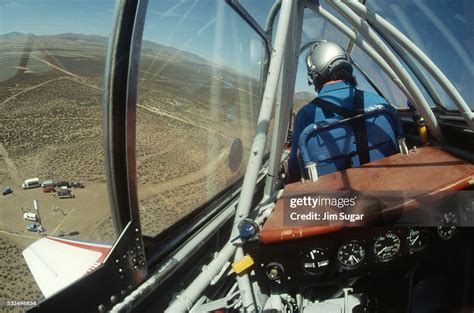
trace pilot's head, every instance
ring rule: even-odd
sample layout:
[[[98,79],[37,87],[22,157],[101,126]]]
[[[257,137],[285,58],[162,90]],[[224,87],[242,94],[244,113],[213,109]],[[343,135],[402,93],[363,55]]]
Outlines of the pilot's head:
[[[353,69],[348,56],[345,50],[335,43],[324,41],[320,41],[313,44],[306,57],[306,62],[308,73],[308,83],[314,85],[318,93],[325,83],[334,80],[343,80],[356,87],[357,83],[356,80],[352,73]]]

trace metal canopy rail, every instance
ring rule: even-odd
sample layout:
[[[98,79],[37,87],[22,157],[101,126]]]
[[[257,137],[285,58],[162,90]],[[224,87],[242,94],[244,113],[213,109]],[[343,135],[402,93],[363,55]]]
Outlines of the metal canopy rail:
[[[430,59],[430,58],[402,33],[378,14],[369,11],[367,7],[358,2],[344,0],[344,3],[356,13],[362,16],[382,30],[384,34],[393,38],[414,57],[421,63],[424,67],[436,80],[443,88],[445,92],[449,95],[465,120],[469,127],[474,130],[474,114],[464,99],[459,93],[455,87],[438,67]]]

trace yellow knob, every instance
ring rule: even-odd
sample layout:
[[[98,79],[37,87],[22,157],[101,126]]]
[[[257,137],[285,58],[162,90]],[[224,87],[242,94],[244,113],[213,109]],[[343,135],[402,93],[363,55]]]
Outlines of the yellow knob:
[[[253,259],[248,255],[246,255],[241,259],[233,263],[232,266],[233,269],[236,274],[239,274],[252,266],[254,263]]]

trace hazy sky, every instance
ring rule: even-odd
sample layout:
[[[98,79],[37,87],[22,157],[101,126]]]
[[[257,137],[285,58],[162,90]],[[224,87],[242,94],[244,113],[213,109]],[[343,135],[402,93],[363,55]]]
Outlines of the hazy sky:
[[[31,33],[40,35],[49,34],[68,33],[66,32],[89,34],[94,34],[108,36],[113,18],[115,0],[5,0],[0,0],[0,33],[16,32]]]
[[[223,0],[162,0],[158,1],[150,0],[145,29],[144,38],[153,41],[197,54],[213,62],[227,65],[253,76],[258,76],[260,66],[258,62],[261,57],[261,44],[258,37]],[[469,103],[474,106],[474,90],[471,86],[473,78],[474,69],[471,52],[474,47],[474,32],[470,23],[474,15],[474,1],[468,0],[446,1],[442,0],[420,1],[407,0],[402,3],[396,0],[386,0],[383,6],[375,6],[378,2],[370,0],[367,2],[374,10],[379,11],[418,44],[452,81]],[[26,33],[44,34],[73,33],[108,35],[112,24],[115,0],[0,0],[0,34],[14,31]],[[311,39],[326,39],[333,40],[345,46],[348,42],[339,40],[341,36],[327,23],[317,19],[305,21],[303,43]],[[241,0],[259,23],[263,25],[273,0]],[[300,62],[296,91],[313,89],[307,86],[304,64]]]

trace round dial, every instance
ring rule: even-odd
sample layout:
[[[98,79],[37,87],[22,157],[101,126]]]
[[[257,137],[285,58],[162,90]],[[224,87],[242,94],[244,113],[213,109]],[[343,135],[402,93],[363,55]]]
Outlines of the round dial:
[[[438,226],[437,231],[439,236],[444,240],[450,239],[454,236],[456,229],[457,217],[455,212],[445,212],[440,218],[440,226]]]
[[[428,233],[426,229],[424,228],[410,228],[408,232],[407,238],[409,249],[412,251],[419,251],[425,248],[428,243]]]
[[[437,230],[438,234],[443,240],[447,240],[453,237],[455,233],[456,229],[456,226],[438,226]]]
[[[321,274],[325,271],[329,264],[329,258],[325,250],[319,248],[315,248],[304,254],[303,259],[303,269],[308,273],[314,275]]]
[[[342,245],[339,249],[337,254],[338,260],[343,267],[350,269],[357,267],[361,264],[365,256],[365,250],[363,246],[359,242],[355,241],[351,241]]]
[[[389,261],[395,258],[399,252],[401,244],[400,238],[395,234],[391,232],[388,232],[383,235],[379,236],[375,241],[373,250],[376,258],[380,261],[385,262]]]

